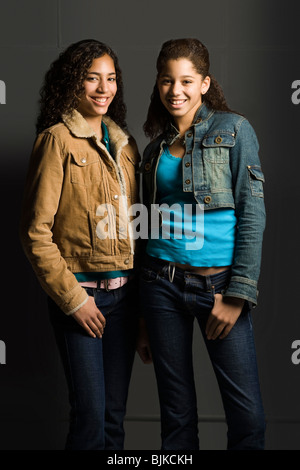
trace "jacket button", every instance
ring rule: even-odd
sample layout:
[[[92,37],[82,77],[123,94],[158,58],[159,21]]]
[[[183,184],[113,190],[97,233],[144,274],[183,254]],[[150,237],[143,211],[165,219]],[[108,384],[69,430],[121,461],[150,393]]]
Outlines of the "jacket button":
[[[190,162],[186,162],[185,165],[186,167],[190,167],[191,163]]]
[[[192,132],[189,132],[187,135],[187,137],[192,137],[193,133],[192,135]]]
[[[150,163],[146,163],[145,166],[145,170],[147,171],[151,168],[151,164]]]
[[[129,264],[129,259],[125,259],[124,262],[125,265]]]
[[[188,179],[186,180],[185,181],[186,184],[190,184],[192,182]]]
[[[207,196],[204,198],[204,202],[207,204],[209,204],[211,201],[211,196]]]
[[[114,195],[113,197],[115,200],[119,198],[119,196],[118,195]]]
[[[223,141],[222,140],[221,136],[217,136],[215,139],[215,141],[218,145],[219,144]]]
[[[86,159],[84,158],[82,158],[81,161],[82,163],[86,163]]]
[[[196,123],[200,123],[202,120],[203,119],[199,118],[196,120]]]

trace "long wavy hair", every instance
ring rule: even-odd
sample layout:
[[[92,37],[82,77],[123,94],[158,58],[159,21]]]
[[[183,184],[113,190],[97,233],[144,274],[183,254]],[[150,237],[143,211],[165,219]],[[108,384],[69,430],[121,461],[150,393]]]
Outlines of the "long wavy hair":
[[[203,101],[212,109],[224,111],[231,111],[228,106],[221,87],[213,76],[209,72],[210,63],[208,49],[198,39],[188,38],[171,40],[164,43],[158,56],[156,64],[157,72],[157,80],[158,79],[168,61],[183,58],[187,59],[191,61],[195,69],[204,78],[209,75],[211,81],[210,88],[203,97]],[[171,118],[170,114],[160,100],[159,92],[156,79],[156,82],[152,93],[146,121],[143,127],[146,136],[153,138],[165,131]]]
[[[94,59],[101,57],[106,54],[110,56],[114,62],[116,72],[117,92],[108,110],[107,115],[111,117],[121,128],[126,129],[126,107],[123,98],[123,86],[122,73],[119,65],[117,56],[110,47],[103,43],[92,39],[86,39],[73,44],[60,54],[58,58],[52,63],[44,78],[44,82],[40,91],[40,109],[36,124],[36,130],[38,134],[45,129],[61,121],[62,114],[69,114],[80,105],[80,96],[83,90],[84,81]]]

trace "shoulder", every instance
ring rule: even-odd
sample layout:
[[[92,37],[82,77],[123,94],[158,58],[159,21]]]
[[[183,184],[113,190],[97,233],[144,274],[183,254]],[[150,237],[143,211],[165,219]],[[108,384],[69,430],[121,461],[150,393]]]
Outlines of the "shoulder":
[[[158,151],[159,151],[161,142],[162,142],[164,138],[163,134],[161,134],[158,136],[150,142],[147,145],[144,150],[143,155],[143,160],[147,159]]]
[[[67,136],[65,135],[70,135],[70,132],[66,125],[62,122],[60,122],[56,124],[51,126],[51,127],[45,129],[39,134],[44,136],[49,135],[53,136],[53,137],[58,139]]]
[[[223,124],[229,126],[233,126],[237,128],[240,127],[240,126],[243,122],[248,121],[246,117],[240,114],[236,113],[232,111],[215,111],[213,116],[214,120],[221,124]]]
[[[124,148],[125,153],[129,156],[130,156],[132,161],[136,164],[139,163],[141,159],[136,141],[132,135],[128,135],[128,141],[127,145]]]
[[[70,147],[73,147],[75,141],[74,137],[68,128],[64,123],[58,123],[43,130],[37,137],[35,143],[35,147],[41,148],[39,149],[44,152],[56,153],[60,155],[61,157],[67,153]]]
[[[213,124],[212,128],[221,129],[228,132],[234,134],[236,138],[240,135],[251,135],[255,136],[255,132],[252,125],[247,118],[243,115],[235,112],[229,111],[215,111],[213,117]]]

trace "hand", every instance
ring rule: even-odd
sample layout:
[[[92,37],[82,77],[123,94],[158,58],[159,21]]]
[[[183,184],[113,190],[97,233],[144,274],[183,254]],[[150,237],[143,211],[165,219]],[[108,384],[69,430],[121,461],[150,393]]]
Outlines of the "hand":
[[[145,364],[149,364],[152,363],[152,357],[149,343],[148,334],[146,329],[145,320],[142,318],[140,318],[139,323],[139,328],[137,342],[136,349],[141,359]]]
[[[226,337],[236,322],[241,313],[244,303],[244,299],[242,299],[231,297],[224,297],[220,294],[215,294],[215,301],[214,306],[208,318],[205,331],[208,339],[213,339],[213,340],[217,338],[222,339]]]
[[[106,321],[105,318],[97,307],[93,297],[89,295],[87,302],[80,308],[75,312],[72,315],[75,319],[86,331],[89,335],[95,338],[101,338],[103,334]]]

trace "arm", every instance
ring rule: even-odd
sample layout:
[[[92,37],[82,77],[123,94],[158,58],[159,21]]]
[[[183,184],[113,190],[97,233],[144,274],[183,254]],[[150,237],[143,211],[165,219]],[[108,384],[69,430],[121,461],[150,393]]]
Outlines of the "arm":
[[[20,237],[25,252],[32,266],[43,289],[58,305],[66,314],[76,314],[77,321],[82,315],[86,318],[79,320],[86,330],[90,329],[89,324],[96,322],[96,330],[100,330],[99,319],[103,320],[99,311],[97,322],[95,308],[91,308],[91,302],[85,290],[79,284],[74,275],[68,268],[66,262],[62,256],[57,245],[53,241],[52,229],[59,204],[63,183],[64,175],[62,159],[63,153],[59,144],[51,133],[43,133],[37,137],[31,157],[26,181],[20,225]],[[89,304],[93,320],[87,320],[85,312]]]
[[[263,236],[266,216],[265,211],[263,189],[263,183],[264,179],[258,154],[258,142],[254,131],[248,121],[244,119],[241,124],[237,132],[236,143],[232,149],[230,157],[237,222],[237,226],[234,256],[231,273],[231,280],[227,290],[224,294],[225,296],[241,298],[250,302],[255,306],[257,303],[257,286],[260,272]]]
[[[208,339],[223,338],[227,336],[240,315],[246,300],[256,305],[257,301],[257,284],[260,270],[263,235],[265,224],[265,212],[262,183],[263,179],[260,162],[258,155],[258,143],[253,129],[247,121],[243,120],[237,134],[236,144],[231,151],[231,164],[237,221],[237,227],[234,258],[231,271],[231,279],[228,287],[224,293],[215,295],[215,303],[207,321],[206,332]]]

